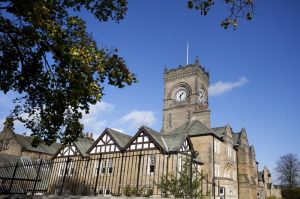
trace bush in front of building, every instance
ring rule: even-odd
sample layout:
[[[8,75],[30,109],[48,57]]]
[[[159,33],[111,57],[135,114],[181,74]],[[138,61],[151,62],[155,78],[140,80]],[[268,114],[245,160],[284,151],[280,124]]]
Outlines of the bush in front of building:
[[[183,164],[181,168],[181,171],[178,171],[178,175],[177,176],[173,175],[174,174],[162,176],[160,182],[156,184],[161,191],[163,196],[167,198],[171,196],[175,198],[203,198],[201,191],[200,192],[201,180],[202,176],[199,176],[201,175],[197,173],[197,168],[195,168],[193,164],[192,166],[190,158],[187,158],[183,160]]]
[[[266,198],[269,199],[280,199],[275,196],[270,196]]]
[[[300,188],[298,187],[294,187],[296,188],[283,188],[281,191],[282,197],[285,199],[300,199]]]
[[[149,197],[153,195],[153,188],[145,186],[144,186],[140,188],[134,187],[130,185],[127,185],[123,190],[123,194],[128,197],[134,196],[141,197],[139,196],[145,197]]]

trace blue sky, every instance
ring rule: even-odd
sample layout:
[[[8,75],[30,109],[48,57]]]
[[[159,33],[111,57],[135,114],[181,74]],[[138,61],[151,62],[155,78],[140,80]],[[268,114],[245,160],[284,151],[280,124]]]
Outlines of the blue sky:
[[[300,130],[298,126],[300,122],[300,95],[298,86],[300,85],[300,15],[298,11],[300,7],[300,1],[294,0],[282,1],[276,0],[256,1],[256,13],[252,21],[242,21],[236,31],[230,30],[223,30],[220,26],[220,22],[226,15],[221,6],[215,6],[206,17],[186,8],[186,1],[164,0],[166,1],[132,0],[129,4],[129,9],[124,20],[117,24],[112,22],[100,23],[87,13],[79,13],[87,22],[88,31],[92,33],[99,45],[105,45],[110,48],[118,47],[120,56],[124,57],[131,71],[137,74],[139,82],[132,86],[123,89],[119,89],[109,86],[105,86],[105,95],[102,102],[92,107],[91,114],[84,118],[85,130],[99,135],[105,127],[115,128],[132,135],[137,131],[138,126],[145,124],[160,132],[162,122],[163,78],[163,70],[165,66],[172,68],[186,64],[186,45],[189,40],[189,56],[190,62],[194,62],[195,58],[199,55],[200,63],[210,71],[210,81],[213,89],[209,100],[210,104],[212,127],[230,124],[237,133],[243,126],[247,130],[249,142],[255,146],[258,161],[261,169],[265,164],[273,171],[277,158],[287,153],[294,153],[300,156]],[[9,113],[13,106],[11,102],[12,94],[6,96],[0,93],[0,130],[4,119]],[[21,124],[16,123],[16,131],[20,133],[26,131]]]

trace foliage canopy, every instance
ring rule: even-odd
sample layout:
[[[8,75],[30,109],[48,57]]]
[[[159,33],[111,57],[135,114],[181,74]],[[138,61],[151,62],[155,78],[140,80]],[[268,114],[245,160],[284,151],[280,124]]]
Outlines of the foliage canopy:
[[[12,116],[22,121],[27,128],[31,129],[34,140],[33,145],[43,142],[50,144],[59,139],[64,143],[72,142],[82,135],[83,125],[79,122],[83,112],[89,113],[89,106],[100,101],[103,95],[103,84],[107,83],[121,88],[136,82],[136,76],[129,71],[125,62],[117,53],[117,49],[112,50],[105,47],[99,47],[91,34],[87,32],[85,21],[77,15],[83,9],[88,11],[101,22],[111,20],[118,22],[124,18],[127,11],[127,0],[109,0],[105,1],[99,0],[0,0],[0,90],[5,93],[12,91],[20,93],[19,97],[15,99],[16,105]],[[253,10],[252,0],[225,0],[226,5],[230,8],[228,17],[221,24],[225,29],[231,25],[235,28],[237,24],[237,19],[243,17],[249,20],[252,16]],[[198,10],[205,16],[214,4],[214,0],[187,0],[188,8]]]
[[[69,14],[71,8],[75,13],[83,8],[89,11],[100,21],[113,20],[117,22],[123,18],[127,10],[127,2],[123,0],[102,1],[84,0],[53,0],[49,1],[35,0],[20,0],[18,1],[1,1],[1,9],[7,12],[0,15],[0,75],[0,89],[5,93],[12,90],[20,93],[22,97],[16,99],[17,104],[14,113],[15,117],[24,122],[26,126],[32,130],[35,144],[41,141],[50,144],[58,138],[67,143],[72,141],[81,135],[83,127],[79,120],[82,116],[82,111],[89,112],[89,104],[94,104],[101,99],[103,92],[103,82],[120,87],[136,82],[135,75],[129,71],[123,58],[119,57],[116,50],[110,50],[104,47],[98,47],[91,34],[87,33],[85,23],[79,16]]]

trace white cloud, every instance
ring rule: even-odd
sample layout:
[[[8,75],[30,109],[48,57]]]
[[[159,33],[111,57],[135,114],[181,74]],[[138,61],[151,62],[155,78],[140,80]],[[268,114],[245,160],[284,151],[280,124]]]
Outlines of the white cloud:
[[[90,112],[87,114],[83,113],[83,115],[81,121],[83,123],[84,127],[84,131],[89,132],[91,132],[97,135],[99,135],[104,129],[107,125],[107,121],[105,120],[103,120],[99,119],[103,117],[103,114],[111,112],[114,108],[115,107],[111,104],[103,101],[91,106],[90,107]]]
[[[246,79],[248,78],[242,77],[240,79],[234,82],[227,82],[219,81],[211,85],[210,84],[209,91],[209,95],[211,96],[215,96],[220,95],[226,92],[228,92],[234,89],[242,86],[250,80]]]
[[[128,125],[128,128],[136,130],[137,129],[143,125],[148,126],[152,126],[156,120],[156,119],[153,112],[151,111],[140,111],[134,110],[129,113],[121,118],[120,121],[123,125],[124,124]]]

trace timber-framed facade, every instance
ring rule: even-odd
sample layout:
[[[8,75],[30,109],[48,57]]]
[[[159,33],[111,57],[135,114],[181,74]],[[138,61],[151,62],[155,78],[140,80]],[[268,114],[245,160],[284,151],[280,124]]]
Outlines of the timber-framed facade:
[[[62,193],[85,194],[103,194],[122,195],[126,187],[134,188],[137,190],[150,190],[154,195],[161,196],[162,194],[157,186],[163,175],[177,175],[183,164],[184,158],[192,158],[194,152],[190,137],[186,134],[182,134],[175,139],[169,136],[165,136],[143,125],[136,134],[132,137],[108,128],[106,128],[96,141],[92,142],[81,139],[68,146],[63,146],[56,154],[53,158],[53,168],[49,186],[48,193]],[[192,160],[200,171],[201,161]]]

